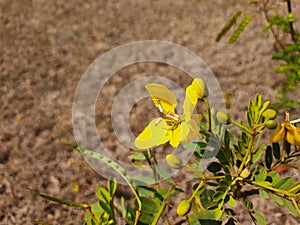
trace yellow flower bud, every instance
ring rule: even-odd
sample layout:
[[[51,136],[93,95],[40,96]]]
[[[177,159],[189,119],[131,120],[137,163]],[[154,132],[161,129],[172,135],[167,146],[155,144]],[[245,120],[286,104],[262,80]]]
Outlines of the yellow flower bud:
[[[182,160],[180,158],[173,154],[169,154],[167,155],[166,156],[166,160],[168,164],[171,168],[178,169],[182,167],[183,165]]]
[[[269,109],[265,110],[262,114],[262,115],[266,121],[267,120],[274,119],[276,117],[277,113],[275,110],[271,109]]]
[[[265,126],[269,129],[275,129],[277,126],[277,122],[274,120],[268,120],[265,122]]]
[[[218,111],[216,114],[217,121],[221,123],[223,123],[230,124],[230,120],[231,120],[230,116],[226,113],[221,111]]]
[[[177,215],[182,216],[186,215],[190,210],[191,208],[191,201],[189,200],[182,200],[177,207],[176,211],[177,213]]]

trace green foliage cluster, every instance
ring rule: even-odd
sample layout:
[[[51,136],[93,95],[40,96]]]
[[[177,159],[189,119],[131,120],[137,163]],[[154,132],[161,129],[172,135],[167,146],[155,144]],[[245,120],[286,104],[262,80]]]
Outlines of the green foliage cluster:
[[[80,207],[86,209],[86,225],[111,224],[117,224],[117,221],[122,220],[122,224],[135,225],[157,224],[161,220],[168,224],[180,224],[184,222],[195,225],[222,224],[222,217],[226,225],[240,224],[237,220],[236,208],[243,206],[255,223],[261,225],[267,225],[267,220],[262,213],[256,210],[254,204],[247,198],[253,194],[258,194],[263,198],[268,199],[285,208],[294,216],[300,216],[300,182],[294,180],[292,176],[283,177],[278,168],[283,166],[293,168],[295,162],[299,160],[300,156],[299,148],[290,144],[287,140],[283,139],[281,143],[275,142],[268,145],[260,144],[260,139],[264,131],[268,129],[266,125],[269,121],[275,121],[276,111],[269,109],[270,101],[264,102],[261,95],[257,95],[255,100],[250,100],[248,108],[246,121],[237,122],[224,112],[216,112],[208,107],[203,113],[206,120],[200,121],[200,137],[199,141],[189,143],[184,145],[186,151],[193,151],[193,156],[187,163],[183,163],[179,157],[173,154],[168,154],[166,158],[170,168],[185,170],[190,173],[192,178],[186,181],[176,181],[166,175],[166,171],[155,165],[156,160],[151,150],[141,151],[132,149],[132,153],[129,157],[136,166],[151,165],[153,169],[153,177],[141,177],[137,180],[127,175],[125,170],[116,162],[98,153],[75,146],[75,150],[101,161],[119,173],[128,184],[134,196],[134,201],[126,201],[122,195],[118,200],[113,198],[118,188],[115,179],[108,180],[107,188],[99,187],[95,192],[99,201],[92,205],[72,203],[35,192],[46,199],[71,206]],[[205,158],[216,158],[204,170],[199,163]],[[171,223],[169,213],[171,208],[176,208],[178,220]],[[181,182],[190,182],[193,186],[191,193],[180,187]],[[181,200],[176,206],[172,203],[183,191],[188,198]],[[160,177],[165,178],[164,185],[158,183],[151,185],[146,185]],[[228,126],[236,126],[241,130],[239,134],[231,132]],[[207,154],[207,145],[213,146],[211,154]],[[298,139],[300,134],[293,133]],[[221,145],[217,142],[223,138]]]
[[[285,74],[286,76],[285,82],[283,82],[282,87],[278,89],[278,94],[279,103],[273,105],[274,108],[291,108],[299,106],[300,102],[297,100],[291,100],[289,93],[296,88],[297,83],[300,81],[300,32],[294,28],[295,23],[297,22],[292,11],[292,0],[286,0],[287,12],[283,15],[279,14],[276,6],[272,4],[272,1],[266,0],[258,0],[256,1],[250,1],[250,3],[258,4],[262,7],[262,11],[265,15],[267,22],[263,31],[266,32],[270,30],[273,35],[275,40],[275,44],[279,50],[273,54],[272,58],[275,60],[280,60],[285,63],[277,68],[276,68],[275,72]],[[237,27],[233,26],[237,23],[243,12],[239,11],[233,15],[218,34],[216,38],[217,42],[221,40],[230,29],[234,29],[233,33],[229,39],[228,43],[231,44],[235,42],[247,26],[252,20],[252,15],[250,14],[245,16]],[[278,37],[278,32],[285,34],[290,35],[290,42],[286,42]],[[271,11],[275,11],[273,15],[269,15]]]

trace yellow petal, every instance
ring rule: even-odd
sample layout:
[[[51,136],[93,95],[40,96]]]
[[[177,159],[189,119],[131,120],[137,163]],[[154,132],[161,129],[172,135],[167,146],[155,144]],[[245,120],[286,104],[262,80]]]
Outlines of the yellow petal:
[[[138,136],[135,140],[134,144],[137,148],[141,149],[145,149],[153,147],[162,144],[162,143],[165,139],[167,131],[167,123],[164,119],[158,118],[154,118],[148,125]]]
[[[291,145],[295,145],[299,146],[300,144],[300,129],[291,124],[286,124],[285,127],[287,134],[286,133],[286,137],[287,143],[288,141]]]
[[[285,132],[284,123],[280,124],[279,124],[275,130],[271,138],[270,137],[270,142],[278,142],[284,139],[285,135]]]
[[[196,104],[193,104],[191,99],[188,94],[186,94],[183,105],[184,116],[186,121],[190,120],[191,119],[191,115],[192,115]]]
[[[206,86],[204,82],[201,78],[195,78],[192,83],[186,90],[187,95],[190,97],[194,105],[195,104],[196,104],[198,99],[202,99],[204,97],[208,96],[208,91]]]
[[[159,84],[150,83],[145,86],[147,90],[151,96],[153,102],[156,108],[157,107],[162,113],[166,114],[170,112],[174,112],[175,109],[177,105],[177,101],[175,96],[168,88],[163,85]]]
[[[170,133],[171,134],[170,141],[170,145],[175,148],[178,146],[181,140],[182,131],[182,127],[180,123],[176,128],[176,129],[171,130]]]
[[[199,135],[199,128],[198,123],[199,125],[199,120],[195,120],[193,119],[185,123],[187,124],[189,128],[189,132],[187,136],[181,141],[184,143],[186,143],[191,141]],[[193,117],[197,116],[198,119],[198,115],[194,114]]]
[[[295,138],[295,145],[300,146],[300,128],[296,127],[296,130],[294,138]]]

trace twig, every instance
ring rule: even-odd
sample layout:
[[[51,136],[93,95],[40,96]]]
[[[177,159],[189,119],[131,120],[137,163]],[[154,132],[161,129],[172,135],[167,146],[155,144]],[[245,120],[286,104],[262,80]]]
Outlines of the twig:
[[[293,25],[293,20],[290,20],[289,18],[289,25],[291,38],[294,43],[297,43],[297,40],[295,35],[295,31]],[[288,15],[292,15],[292,9],[291,0],[286,0],[287,5]]]

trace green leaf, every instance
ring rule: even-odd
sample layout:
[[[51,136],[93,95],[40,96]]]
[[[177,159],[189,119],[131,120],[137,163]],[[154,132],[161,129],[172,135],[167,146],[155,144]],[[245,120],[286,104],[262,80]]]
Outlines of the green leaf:
[[[163,167],[158,165],[157,167],[156,165],[156,170],[161,177],[165,180],[171,184],[174,184],[174,181],[171,177]]]
[[[260,160],[261,157],[265,149],[265,145],[261,145],[258,149],[253,155],[252,158],[252,162],[255,163]]]
[[[32,193],[41,197],[50,201],[52,201],[60,204],[69,206],[73,207],[88,208],[88,205],[86,204],[82,204],[69,201],[62,199],[57,198],[47,195],[43,194],[36,190],[28,188]]]
[[[207,168],[208,170],[209,171],[213,173],[219,172],[222,168],[223,167],[219,164],[221,163],[216,162],[212,162],[212,164],[211,162]]]
[[[232,207],[235,207],[236,205],[236,203],[233,197],[231,195],[229,198],[228,205]]]
[[[274,194],[270,193],[270,196],[272,200],[276,203],[281,206],[284,204],[283,199],[278,196]]]
[[[101,202],[105,202],[106,204],[110,204],[110,203],[112,199],[109,192],[103,187],[98,187],[95,192],[96,194],[96,195]]]
[[[272,150],[271,146],[268,146],[266,150],[265,159],[265,164],[268,169],[270,169],[272,164],[273,158],[272,154]]]
[[[280,146],[278,142],[274,143],[272,143],[273,154],[275,158],[275,159],[279,160],[281,157],[280,150]]]
[[[266,180],[270,182],[270,184],[271,182],[273,186],[276,182],[278,182],[280,178],[280,176],[277,172],[273,171],[269,173],[267,179]]]
[[[287,64],[285,65],[280,66],[274,71],[277,73],[295,72],[299,71],[300,67],[300,65],[296,64]]]
[[[257,108],[261,108],[262,102],[262,95],[258,94],[256,96],[256,106]]]
[[[105,212],[101,207],[99,204],[91,204],[90,207],[91,207],[91,211],[94,217],[95,219],[96,217],[98,224],[99,222],[98,220],[104,217],[105,217]],[[94,225],[96,224],[92,217],[91,217],[90,213],[86,213],[85,217],[86,223],[88,225]]]
[[[263,189],[259,189],[259,193],[263,198],[268,199],[270,198],[268,193],[264,190]]]
[[[217,42],[219,42],[221,39],[230,29],[236,22],[238,18],[242,13],[243,12],[239,11],[235,13],[225,25],[222,29],[218,34],[215,40]]]
[[[146,225],[151,224],[151,223],[153,220],[153,215],[145,214],[147,213],[142,213],[140,217],[139,218],[139,222],[141,222],[141,223]]]
[[[125,205],[125,201],[123,196],[122,195],[120,200],[121,206],[121,208],[122,218],[125,219],[127,214],[127,209]]]
[[[113,197],[117,189],[117,185],[116,178],[114,177],[108,180],[108,182],[107,187],[108,185],[108,190],[110,194],[111,197]]]
[[[244,205],[245,203],[245,205],[249,212],[250,211],[253,209],[253,203],[249,200],[245,200]]]
[[[158,210],[159,209],[159,205],[154,202],[154,201],[144,197],[139,198],[141,199],[142,204],[142,208],[141,210],[142,214],[147,214],[151,215],[155,214]],[[135,203],[136,205],[136,202]]]
[[[259,225],[267,225],[267,222],[264,216],[260,213],[256,211],[255,211],[251,213],[252,216]]]
[[[156,180],[154,178],[147,176],[136,176],[132,178],[133,182],[134,182],[135,186],[139,186],[143,185],[141,186],[150,185],[156,183]]]
[[[234,43],[250,22],[252,20],[252,16],[251,15],[247,15],[243,20],[238,27],[234,32],[232,36],[231,36],[229,40],[229,44],[230,44]]]
[[[212,201],[213,200],[213,196],[215,192],[214,191],[210,189],[206,189],[202,194],[201,196],[200,194],[200,198],[202,206],[206,209],[210,208],[214,207],[213,208],[217,207],[218,204],[217,203]]]
[[[296,217],[299,216],[297,211],[292,203],[286,199],[284,199],[284,205],[286,209],[290,211],[292,215]]]
[[[200,224],[201,220],[202,221],[201,225],[202,225],[203,222],[205,225],[205,221],[215,221],[215,217],[212,211],[208,210],[202,210],[200,211],[199,211],[195,213],[190,216],[189,215],[189,220],[190,224],[194,225],[196,224]]]
[[[266,180],[267,176],[267,172],[265,168],[264,167],[260,167],[260,168],[256,173],[254,176],[254,180],[257,182],[261,182]]]
[[[215,217],[218,221],[222,216],[223,212],[221,208],[218,207],[218,208],[214,210],[215,216]]]
[[[286,44],[284,47],[284,52],[288,53],[291,52],[296,52],[300,51],[300,45],[298,44]]]
[[[274,187],[282,190],[288,190],[290,186],[292,186],[294,181],[292,177],[286,177],[282,179],[273,184]]]
[[[132,183],[131,178],[132,177],[128,176],[124,168],[122,167],[117,163],[111,159],[99,153],[91,151],[92,150],[85,149],[78,146],[73,146],[73,149],[81,153],[91,157],[99,160],[103,162],[108,166],[115,170],[116,172],[120,174],[122,178],[126,181],[130,188],[133,194],[134,194],[139,205],[139,209],[141,208],[141,204],[139,196],[135,188]]]

